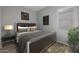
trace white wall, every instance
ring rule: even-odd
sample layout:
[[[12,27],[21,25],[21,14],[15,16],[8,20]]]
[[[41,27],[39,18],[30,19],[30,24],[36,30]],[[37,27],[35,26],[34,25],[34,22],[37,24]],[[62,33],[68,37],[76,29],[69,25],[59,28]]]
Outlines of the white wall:
[[[22,7],[18,6],[3,6],[2,9],[2,20],[3,18],[2,23],[2,27],[6,24],[13,24],[13,25],[18,22],[29,22],[36,23],[36,13],[33,11],[25,8],[21,6]],[[21,11],[23,11],[29,13],[29,21],[21,20]],[[2,32],[4,32],[3,30]],[[4,33],[3,34],[4,36]]]
[[[65,8],[69,8],[71,6],[53,6],[45,8],[38,12],[37,13],[37,20],[39,29],[43,30],[43,31],[56,32],[57,34],[57,41],[63,43],[65,43],[66,44],[68,39],[67,36],[67,31],[63,30],[60,32],[58,28],[59,24],[58,23],[59,19],[58,18],[58,10]],[[44,15],[49,15],[49,25],[45,25],[47,26],[43,25],[43,16],[46,16]],[[74,8],[74,10],[75,10],[75,9]]]
[[[1,47],[1,5],[0,7],[0,49]]]
[[[37,13],[37,20],[39,29],[45,30],[46,31],[53,32],[57,30],[57,16],[58,18],[57,10],[65,7],[61,7],[57,6],[56,7],[54,6],[50,6],[52,7],[47,7],[38,12]],[[49,15],[49,25],[45,25],[47,26],[43,25],[43,16],[46,16],[44,15]]]
[[[56,23],[57,22],[53,20],[57,18],[56,17],[55,15],[56,15],[55,11],[56,13],[56,10],[50,7],[47,7],[42,10],[38,12],[37,13],[37,20],[39,29],[46,31],[55,31]],[[49,25],[43,26],[43,16],[46,16],[44,15],[49,15]],[[54,16],[55,16],[55,17],[54,17]]]

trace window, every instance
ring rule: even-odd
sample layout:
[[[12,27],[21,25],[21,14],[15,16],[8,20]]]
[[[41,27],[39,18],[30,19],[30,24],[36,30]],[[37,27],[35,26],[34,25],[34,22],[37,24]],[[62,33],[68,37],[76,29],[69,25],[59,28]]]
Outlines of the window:
[[[61,11],[60,13],[59,11],[59,29],[63,29],[67,30],[68,29],[73,25],[74,25],[74,19],[75,21],[74,16],[74,11],[71,7],[70,9]]]

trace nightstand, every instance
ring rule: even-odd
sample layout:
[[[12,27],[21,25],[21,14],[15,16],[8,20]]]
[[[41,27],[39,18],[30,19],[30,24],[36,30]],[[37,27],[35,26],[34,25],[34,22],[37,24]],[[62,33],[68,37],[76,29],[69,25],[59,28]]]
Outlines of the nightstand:
[[[8,36],[3,36],[2,39],[2,45],[6,44],[4,43],[15,42],[16,44],[16,34],[12,34]]]

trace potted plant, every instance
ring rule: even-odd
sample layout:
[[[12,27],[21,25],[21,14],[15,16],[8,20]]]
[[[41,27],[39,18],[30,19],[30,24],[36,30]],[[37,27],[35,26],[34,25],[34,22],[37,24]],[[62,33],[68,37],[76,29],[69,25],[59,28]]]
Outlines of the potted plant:
[[[71,46],[73,51],[75,52],[79,52],[79,27],[72,27],[74,28],[70,28],[68,32],[68,37],[69,41],[68,41],[70,46]]]

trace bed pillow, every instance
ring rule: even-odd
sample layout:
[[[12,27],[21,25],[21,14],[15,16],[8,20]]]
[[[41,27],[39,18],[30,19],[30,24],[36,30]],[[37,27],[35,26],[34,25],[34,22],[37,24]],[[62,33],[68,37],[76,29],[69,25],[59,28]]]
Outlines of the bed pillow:
[[[24,27],[18,26],[18,29],[28,29],[28,27]]]
[[[30,27],[22,27],[18,26],[18,32],[27,32],[29,28]]]
[[[37,27],[36,26],[32,26],[31,28],[30,26],[30,31],[33,32],[37,30]]]

